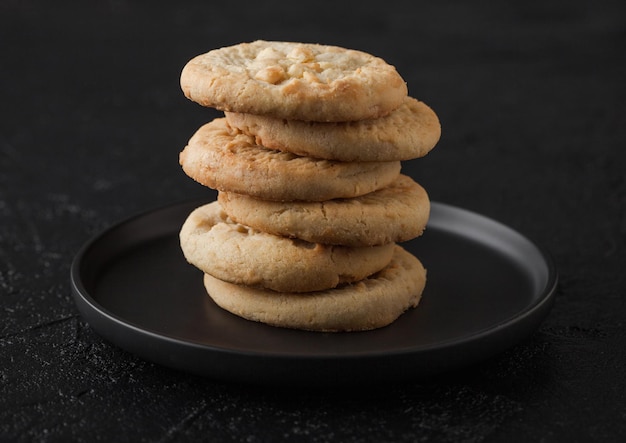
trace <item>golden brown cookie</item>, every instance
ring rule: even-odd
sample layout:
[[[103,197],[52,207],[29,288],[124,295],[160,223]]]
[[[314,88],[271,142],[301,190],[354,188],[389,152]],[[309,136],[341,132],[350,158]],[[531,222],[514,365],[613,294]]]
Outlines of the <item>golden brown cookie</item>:
[[[204,185],[217,190],[244,194],[267,200],[282,201],[302,200],[307,201],[322,201],[337,198],[348,198],[366,194],[388,185],[400,174],[401,162],[342,162],[323,160],[272,150],[256,145],[253,137],[231,131],[224,118],[218,118],[200,128],[190,140],[180,156],[180,164],[187,175]]]
[[[231,221],[216,201],[195,209],[187,218],[180,231],[180,242],[184,255],[189,262],[204,272],[222,280],[238,284],[266,288],[276,291],[301,292],[322,290],[335,287],[342,283],[358,281],[384,268],[390,262],[394,248],[393,244],[380,246],[355,248],[317,244],[268,234]]]
[[[383,327],[393,322],[408,309],[418,305],[426,282],[426,271],[419,260],[396,244],[392,260],[384,269],[368,278],[358,282],[323,291],[304,293],[282,293],[236,285],[218,279],[209,275],[204,276],[204,285],[209,295],[221,308],[246,319],[280,327],[315,331],[335,332],[344,331],[364,331]]]
[[[338,199],[321,202],[277,202],[262,200],[239,194],[219,192],[218,199],[225,212],[235,221],[265,232],[288,237],[298,238],[309,242],[353,246],[378,245],[409,240],[422,234],[428,220],[430,211],[430,203],[426,191],[408,176],[401,175],[387,187],[365,195],[349,199]]]
[[[244,133],[255,137],[256,143],[265,147],[312,157],[344,161],[381,161],[408,160],[425,156],[438,143],[441,133],[441,128],[437,115],[426,104],[407,96],[401,106],[384,117],[354,122],[337,122],[331,123],[299,121],[252,114],[226,112],[225,116],[229,125],[240,130]]]
[[[394,67],[379,58],[364,52],[333,46],[303,43],[266,41],[256,41],[216,49],[195,57],[186,64],[181,74],[181,87],[186,97],[202,105],[228,111],[267,115],[282,118],[316,121],[349,121],[381,117],[387,114],[400,105],[407,94],[406,84]]]

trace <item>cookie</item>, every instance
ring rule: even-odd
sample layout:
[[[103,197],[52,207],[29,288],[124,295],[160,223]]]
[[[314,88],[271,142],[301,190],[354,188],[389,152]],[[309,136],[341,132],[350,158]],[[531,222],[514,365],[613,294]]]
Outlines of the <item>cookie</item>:
[[[380,58],[364,52],[333,46],[303,43],[266,41],[256,41],[215,49],[192,59],[183,67],[180,80],[181,87],[186,97],[204,106],[226,111],[268,115],[275,117],[312,121],[350,121],[377,118],[387,114],[400,105],[407,94],[406,84],[395,68]]]
[[[429,218],[430,208],[429,198],[424,188],[407,176],[402,174],[392,183],[386,187],[366,195],[350,199],[338,199],[322,202],[276,202],[261,200],[240,194],[219,192],[218,199],[224,210],[233,220],[261,231],[283,236],[302,239],[309,242],[353,246],[367,246],[406,241],[421,235]]]
[[[426,282],[426,271],[419,260],[396,244],[392,260],[383,270],[368,278],[353,284],[347,284],[330,290],[306,293],[279,293],[271,291],[240,286],[220,280],[209,275],[204,275],[204,285],[209,295],[219,307],[246,319],[280,327],[324,332],[361,331],[381,328],[393,322],[408,309],[418,305]]]
[[[342,283],[358,281],[384,268],[390,261],[393,253],[394,245],[355,248],[317,244],[273,235],[258,231],[231,221],[216,201],[195,209],[187,218],[180,231],[180,242],[185,258],[192,264],[204,272],[222,280],[237,284],[265,288],[276,291],[299,292],[322,290],[335,287]]]
[[[345,161],[403,161],[425,156],[438,143],[441,133],[440,121],[434,111],[422,102],[407,96],[401,106],[386,116],[376,119],[348,122],[323,123],[274,118],[268,116],[240,113],[226,112],[225,116],[229,125],[255,137],[256,143],[265,147],[294,153],[300,155],[326,159]]]
[[[200,128],[190,140],[180,155],[180,163],[186,174],[203,185],[222,191],[244,194],[267,200],[282,201],[302,200],[307,201],[322,201],[337,198],[350,198],[369,193],[388,185],[400,174],[401,162],[341,162],[303,157],[290,153],[272,150],[256,145],[253,137],[237,132],[231,131],[224,118],[218,118]]]

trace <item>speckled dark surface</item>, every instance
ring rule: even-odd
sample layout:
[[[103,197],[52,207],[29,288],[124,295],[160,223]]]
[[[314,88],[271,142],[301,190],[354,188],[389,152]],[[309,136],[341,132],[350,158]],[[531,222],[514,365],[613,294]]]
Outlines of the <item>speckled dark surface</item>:
[[[307,9],[272,1],[249,3],[185,2],[184,6],[167,6],[153,2],[52,2],[27,0],[0,2],[0,346],[0,441],[377,441],[478,441],[614,442],[626,440],[626,181],[626,9],[621,1],[570,2],[401,2],[316,2]],[[521,344],[485,362],[455,373],[397,386],[336,390],[277,389],[220,383],[153,365],[104,342],[79,316],[70,292],[69,265],[78,248],[96,232],[137,212],[208,194],[180,171],[176,155],[195,129],[216,115],[184,99],[178,85],[179,71],[188,59],[211,48],[258,38],[311,41],[347,46],[375,53],[395,65],[408,83],[410,93],[431,105],[441,117],[444,134],[438,147],[425,159],[406,163],[404,170],[426,186],[432,199],[464,207],[499,220],[538,241],[552,251],[561,277],[554,309],[538,331]]]

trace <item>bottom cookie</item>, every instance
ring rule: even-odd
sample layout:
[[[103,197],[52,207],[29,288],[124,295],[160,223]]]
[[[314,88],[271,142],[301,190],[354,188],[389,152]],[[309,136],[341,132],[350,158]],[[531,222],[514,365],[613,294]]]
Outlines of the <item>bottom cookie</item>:
[[[220,280],[207,274],[204,277],[204,285],[210,297],[222,308],[236,315],[252,321],[256,321],[279,327],[324,332],[340,332],[372,330],[389,325],[408,309],[418,305],[426,282],[426,271],[419,260],[401,247],[396,245],[392,259],[387,267],[370,277],[358,282],[327,290],[307,293],[285,293],[237,285]]]

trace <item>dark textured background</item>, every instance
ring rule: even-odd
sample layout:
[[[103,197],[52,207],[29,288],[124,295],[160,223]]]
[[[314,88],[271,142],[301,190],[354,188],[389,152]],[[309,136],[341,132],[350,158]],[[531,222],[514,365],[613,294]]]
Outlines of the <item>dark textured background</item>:
[[[624,276],[626,224],[626,20],[624,1],[408,2],[180,2],[87,2],[7,0],[0,7],[0,441],[195,441],[205,438],[215,441],[548,441],[626,441],[626,280]],[[497,219],[532,237],[552,251],[561,275],[555,307],[540,329],[524,343],[479,365],[431,380],[378,389],[368,386],[348,391],[287,391],[226,384],[170,370],[145,362],[101,340],[79,316],[69,289],[69,265],[79,246],[98,231],[139,211],[208,194],[180,171],[176,155],[196,128],[216,115],[184,99],[178,85],[179,70],[190,57],[213,48],[259,38],[308,41],[341,45],[372,52],[395,65],[409,85],[410,94],[433,106],[443,123],[441,144],[425,159],[406,163],[405,170],[425,186],[432,199],[464,207]]]

